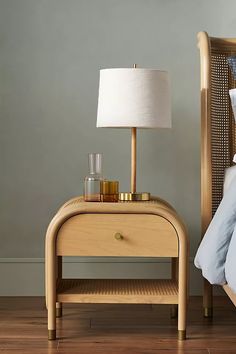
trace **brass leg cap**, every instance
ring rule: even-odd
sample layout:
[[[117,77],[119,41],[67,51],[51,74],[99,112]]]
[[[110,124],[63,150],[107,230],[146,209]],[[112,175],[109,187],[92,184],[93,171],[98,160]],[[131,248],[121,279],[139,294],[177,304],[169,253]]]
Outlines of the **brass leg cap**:
[[[62,317],[62,307],[57,307],[56,310],[56,317],[58,318]]]
[[[56,330],[48,330],[48,340],[56,340]]]
[[[208,318],[212,318],[213,316],[213,308],[211,307],[204,307],[204,317]]]
[[[177,305],[173,305],[171,308],[170,315],[171,319],[174,319],[178,317],[178,306]]]
[[[181,341],[186,339],[186,330],[178,330],[178,340],[180,340]]]

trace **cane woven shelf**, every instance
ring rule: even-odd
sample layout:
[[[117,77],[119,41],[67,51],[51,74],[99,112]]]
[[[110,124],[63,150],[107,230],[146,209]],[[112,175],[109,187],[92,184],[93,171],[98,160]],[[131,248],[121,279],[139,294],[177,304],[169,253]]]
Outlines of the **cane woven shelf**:
[[[201,68],[201,206],[202,238],[221,201],[223,194],[223,186],[225,169],[233,164],[233,157],[236,152],[236,127],[230,101],[229,90],[236,87],[236,83],[234,79],[227,61],[227,57],[236,56],[236,38],[221,38],[209,37],[205,31],[198,34],[198,46],[200,50]],[[205,316],[211,315],[212,311],[212,288],[206,280],[204,283],[204,300]],[[231,291],[227,291],[227,284],[224,289],[236,305],[236,295],[230,296]]]
[[[178,286],[177,281],[170,279],[151,280],[129,279],[60,279],[57,284],[57,301],[68,302],[94,303],[95,300],[98,303],[151,303],[173,304],[178,303]]]

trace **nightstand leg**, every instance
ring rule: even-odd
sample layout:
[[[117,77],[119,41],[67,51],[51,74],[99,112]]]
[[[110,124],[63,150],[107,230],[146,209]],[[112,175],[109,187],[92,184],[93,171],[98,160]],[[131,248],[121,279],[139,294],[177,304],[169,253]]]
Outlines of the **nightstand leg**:
[[[180,243],[179,255],[179,259],[178,280],[178,339],[181,340],[185,340],[186,338],[186,327],[187,305],[187,298],[188,286],[187,282],[188,274],[188,245],[184,243],[181,245]]]
[[[207,318],[212,318],[213,316],[213,308],[211,307],[204,307],[204,317]]]
[[[56,338],[56,305],[55,301],[54,304],[51,304],[52,297],[49,290],[48,295],[48,339],[51,340],[55,340]]]
[[[208,318],[212,318],[213,316],[213,298],[212,289],[213,289],[211,284],[205,279],[204,280],[204,288],[203,301],[204,313],[204,317]]]
[[[57,277],[58,279],[62,279],[62,256],[58,256],[56,257],[57,261],[56,267],[57,269]],[[58,318],[62,317],[62,304],[59,302],[57,302],[56,305],[56,317]]]
[[[172,280],[178,282],[178,258],[174,257],[172,257],[171,262],[171,270]],[[171,306],[171,310],[170,317],[173,318],[177,318],[178,316],[178,306],[179,305],[175,304]]]
[[[62,304],[58,302],[56,304],[56,317],[58,318],[62,317]]]
[[[171,305],[171,309],[170,314],[171,318],[173,319],[178,317],[178,305]]]
[[[55,253],[55,247],[54,243],[50,243],[48,248],[47,255],[48,259],[47,260],[47,266],[48,286],[47,290],[48,304],[48,339],[51,340],[55,340],[56,338],[56,279],[57,275]]]

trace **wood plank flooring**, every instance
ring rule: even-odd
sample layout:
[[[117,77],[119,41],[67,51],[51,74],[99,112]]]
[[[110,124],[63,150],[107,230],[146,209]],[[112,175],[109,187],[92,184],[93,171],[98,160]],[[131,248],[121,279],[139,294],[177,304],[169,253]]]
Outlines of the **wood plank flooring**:
[[[170,305],[124,305],[82,304],[64,305],[63,317],[57,320],[58,329],[57,333],[58,337],[57,341],[47,342],[47,315],[43,298],[37,297],[0,297],[0,354],[9,353],[39,354],[43,353],[56,354],[80,353],[85,354],[111,354],[115,353],[130,354],[173,354],[177,353],[196,354],[231,354],[236,353],[236,309],[227,297],[215,297],[214,321],[202,318],[201,297],[191,297],[188,314],[188,339],[184,342],[178,342],[177,337],[177,319],[170,319]]]

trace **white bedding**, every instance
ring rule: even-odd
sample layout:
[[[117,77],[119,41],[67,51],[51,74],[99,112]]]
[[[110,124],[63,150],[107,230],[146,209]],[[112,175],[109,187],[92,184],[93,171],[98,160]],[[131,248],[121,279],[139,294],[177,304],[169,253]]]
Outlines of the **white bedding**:
[[[229,93],[231,101],[232,108],[235,120],[236,122],[236,89],[233,89],[229,90]]]
[[[201,269],[204,277],[212,284],[217,284],[222,285],[227,283],[236,294],[236,175],[231,181],[225,192],[222,200],[214,216],[198,249],[195,259],[195,263],[196,267]]]

